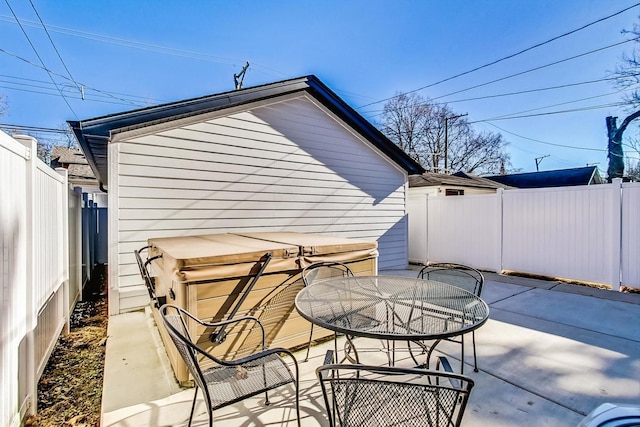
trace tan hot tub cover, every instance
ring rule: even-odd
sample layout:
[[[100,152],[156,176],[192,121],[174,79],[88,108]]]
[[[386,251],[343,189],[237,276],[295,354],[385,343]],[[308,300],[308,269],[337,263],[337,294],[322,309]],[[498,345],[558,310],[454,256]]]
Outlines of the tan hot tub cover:
[[[155,278],[156,294],[168,303],[180,306],[199,318],[214,321],[236,316],[251,315],[259,318],[265,327],[267,345],[296,348],[308,344],[310,324],[295,311],[294,297],[302,287],[301,270],[311,263],[321,261],[338,261],[346,263],[357,274],[371,275],[377,273],[377,242],[313,234],[290,232],[258,232],[254,233],[231,233],[149,239],[149,257],[162,256],[152,261]],[[202,348],[227,357],[237,357],[240,343],[247,341],[241,332],[229,331],[229,338],[222,344],[211,343],[209,332],[190,325],[190,332]],[[186,368],[162,327],[160,331],[177,379],[181,382],[189,380]],[[318,327],[314,332],[314,340],[332,336],[331,332]],[[267,264],[250,291],[249,287],[268,258]],[[155,307],[153,311],[157,324],[162,325]]]

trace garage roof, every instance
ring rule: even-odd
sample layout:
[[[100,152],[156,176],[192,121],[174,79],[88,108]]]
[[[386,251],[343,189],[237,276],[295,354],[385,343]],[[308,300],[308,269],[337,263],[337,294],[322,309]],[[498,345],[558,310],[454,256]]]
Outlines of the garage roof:
[[[411,175],[423,173],[424,169],[332,91],[314,75],[302,77],[243,89],[170,103],[79,121],[68,121],[83,151],[101,186],[108,184],[107,144],[113,131],[130,130],[169,120],[173,120],[241,105],[298,92],[307,92],[340,118]]]

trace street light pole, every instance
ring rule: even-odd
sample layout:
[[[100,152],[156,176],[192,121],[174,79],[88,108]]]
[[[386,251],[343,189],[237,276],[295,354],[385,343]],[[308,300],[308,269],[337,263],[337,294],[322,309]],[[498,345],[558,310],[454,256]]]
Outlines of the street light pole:
[[[448,167],[448,120],[451,119],[456,119],[468,115],[468,113],[463,114],[455,116],[445,117],[445,131],[444,152],[444,173],[447,173]]]

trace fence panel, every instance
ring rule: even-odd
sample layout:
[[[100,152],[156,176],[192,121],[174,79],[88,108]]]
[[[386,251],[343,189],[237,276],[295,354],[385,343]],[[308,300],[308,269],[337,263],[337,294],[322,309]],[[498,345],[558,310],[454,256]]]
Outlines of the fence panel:
[[[581,280],[615,285],[612,280],[618,268],[617,263],[611,260],[617,257],[613,253],[619,245],[619,194],[616,195],[614,184],[605,185],[525,190],[510,190],[504,192],[503,269],[549,276]]]
[[[83,284],[82,277],[82,207],[83,203],[81,189],[77,187],[75,190],[69,189],[69,193],[68,197],[69,203],[68,211],[69,223],[69,299],[69,310],[71,311],[78,300],[82,298],[82,288]]]
[[[34,306],[43,307],[46,302],[58,289],[66,279],[65,253],[60,250],[66,238],[66,213],[67,209],[66,202],[67,190],[66,179],[57,173],[45,164],[35,159],[36,165],[34,205],[33,213],[34,219],[34,239],[38,239],[34,246],[35,263],[34,290]]]
[[[625,183],[622,187],[622,241],[621,254],[622,284],[628,286],[640,288],[640,192],[640,183]]]
[[[23,178],[26,174],[27,162],[29,155],[27,148],[0,131],[0,206],[0,249],[2,256],[0,264],[0,389],[2,393],[0,400],[0,426],[20,426],[20,413],[26,402],[26,393],[21,392],[19,373],[24,366],[20,366],[20,348],[26,333],[27,308],[24,302],[27,298],[26,255],[27,243],[26,186]]]
[[[407,199],[408,223],[408,231],[409,235],[408,244],[408,248],[409,262],[423,264],[427,263],[428,259],[427,248],[427,205],[428,195],[412,196],[410,193]]]
[[[79,263],[78,258],[71,259],[69,255],[69,211],[67,170],[54,171],[36,157],[37,141],[28,135],[11,137],[0,131],[0,233],[1,245],[0,275],[2,279],[0,299],[0,385],[2,392],[0,403],[0,426],[19,426],[24,416],[35,412],[37,405],[37,383],[64,326],[68,325],[69,313],[76,298],[69,293],[68,281],[70,265]]]
[[[495,270],[500,268],[500,241],[501,211],[500,200],[502,191],[495,194],[441,197],[432,197],[428,198],[427,227],[428,242],[427,247],[429,261],[455,262],[469,265],[480,269]]]
[[[637,210],[640,205],[640,183],[621,183],[618,179],[611,184],[554,188],[507,190],[490,195],[447,197],[430,197],[427,203],[420,197],[409,198],[408,208],[410,229],[409,239],[410,261],[415,262],[453,261],[492,271],[509,270],[524,273],[607,284],[617,291],[621,284],[640,289],[640,217]]]

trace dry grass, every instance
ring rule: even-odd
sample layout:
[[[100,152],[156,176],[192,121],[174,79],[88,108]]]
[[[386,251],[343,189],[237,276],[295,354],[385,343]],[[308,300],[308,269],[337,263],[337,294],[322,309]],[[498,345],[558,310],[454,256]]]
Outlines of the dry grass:
[[[70,334],[61,336],[38,384],[38,414],[26,420],[25,426],[52,427],[69,426],[84,427],[100,425],[103,376],[108,317],[106,292],[106,269],[99,265],[94,272],[91,281],[85,288],[85,300],[78,303],[72,315]]]

